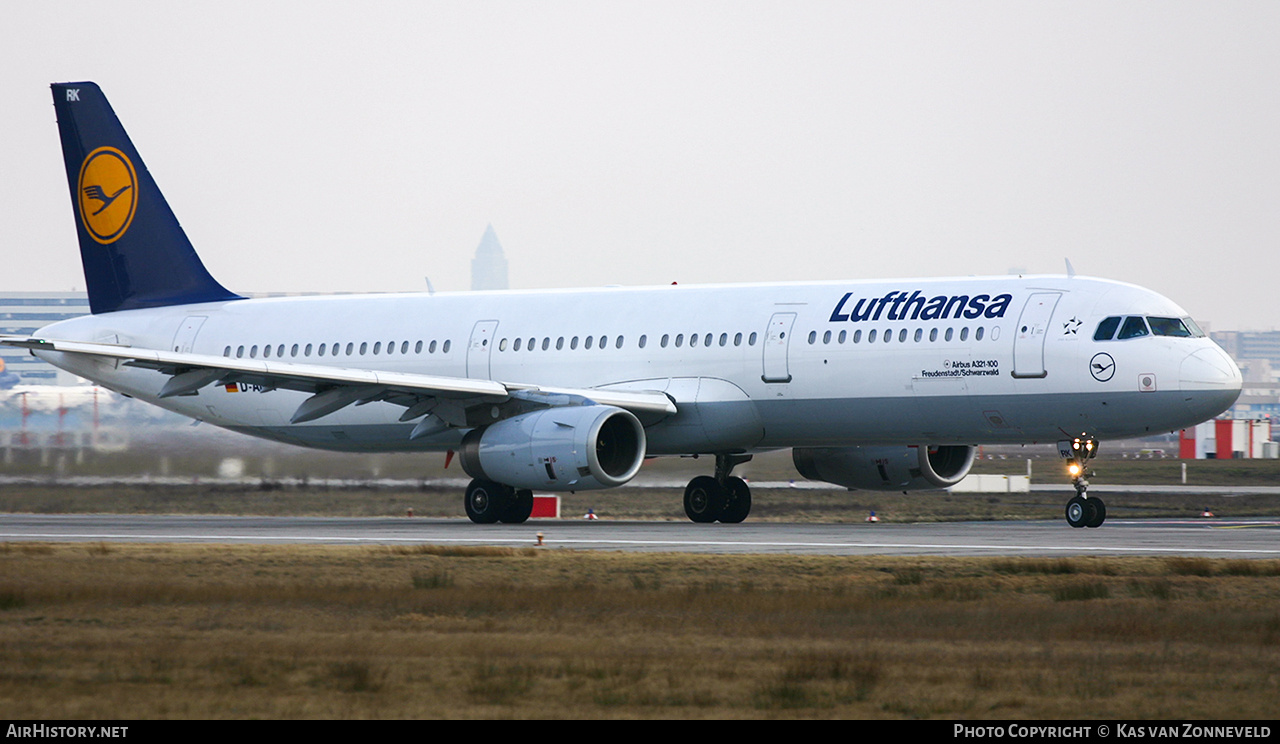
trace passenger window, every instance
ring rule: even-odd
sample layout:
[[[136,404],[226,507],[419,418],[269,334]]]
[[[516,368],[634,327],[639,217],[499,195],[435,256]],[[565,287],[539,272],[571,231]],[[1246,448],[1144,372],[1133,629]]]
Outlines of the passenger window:
[[[230,357],[231,352],[231,348],[230,346],[226,346],[224,350],[224,357]]]
[[[938,329],[935,327],[930,330],[929,338],[930,342],[936,342],[938,337]]]
[[[712,343],[713,334],[707,333],[704,339],[704,347],[711,347]]]
[[[830,344],[832,335],[830,330],[824,332],[823,339],[823,344]]]
[[[861,340],[862,332],[860,329],[854,331],[853,338],[853,343],[858,344]]]
[[[975,336],[974,334],[975,341],[979,341],[983,339],[984,333],[984,327],[978,327],[975,331]]]
[[[579,344],[579,337],[575,336],[570,339],[570,350],[576,350]]]
[[[515,338],[513,345],[513,350],[517,352],[521,350],[522,346],[523,338]]]
[[[847,336],[847,331],[841,330],[838,336],[838,343],[842,345],[845,344]]]
[[[640,349],[645,349],[647,342],[647,335],[642,334],[638,341],[638,345]]]
[[[359,349],[359,354],[362,356],[366,355],[368,347],[367,342],[361,342]]]
[[[602,336],[599,344],[599,348],[603,350],[603,349],[607,348],[608,342],[608,336]]]
[[[375,342],[373,349],[373,354],[376,355],[380,354],[381,350],[382,344],[381,342]]]
[[[968,335],[968,329],[969,328],[965,327],[961,329],[959,338],[961,342],[967,341]]]
[[[616,338],[615,343],[615,348],[620,350],[623,346],[624,342],[624,336],[621,335]]]
[[[681,348],[683,341],[683,334],[677,334],[675,340],[675,344],[676,348]]]
[[[1114,337],[1121,320],[1121,316],[1112,316],[1104,319],[1097,328],[1093,337],[1095,341],[1105,341],[1110,340]]]
[[[415,344],[415,353],[421,354],[423,349],[423,340],[418,340]]]
[[[304,351],[304,357],[310,357],[312,353],[313,347],[310,343],[305,346]]]
[[[593,348],[593,344],[594,338],[591,336],[587,336],[584,343],[584,349],[588,350]]]
[[[698,334],[691,334],[689,338],[689,346],[692,348],[698,346],[699,338]]]
[[[922,341],[923,333],[922,329],[918,328],[914,332],[914,341],[918,343],[918,342]]]
[[[1144,318],[1137,316],[1131,316],[1125,318],[1117,339],[1122,340],[1145,336],[1149,334]]]
[[[721,333],[719,340],[719,346],[723,347],[727,345],[728,338],[727,333]]]
[[[505,352],[507,348],[508,339],[504,338],[500,340],[499,348],[500,352]]]
[[[556,350],[563,350],[564,344],[564,337],[558,337],[556,343]]]
[[[808,343],[812,345],[816,342],[817,335],[815,331],[811,331],[808,337]]]
[[[753,347],[756,342],[757,338],[757,332],[752,332],[749,337],[748,345]]]
[[[954,330],[955,329],[951,328],[946,329],[944,340],[947,342],[951,342],[953,339]]]
[[[873,344],[876,340],[877,336],[877,329],[872,329],[868,334],[868,342]]]
[[[541,348],[543,351],[547,351],[550,345],[550,341],[549,337],[545,337],[542,341]]]

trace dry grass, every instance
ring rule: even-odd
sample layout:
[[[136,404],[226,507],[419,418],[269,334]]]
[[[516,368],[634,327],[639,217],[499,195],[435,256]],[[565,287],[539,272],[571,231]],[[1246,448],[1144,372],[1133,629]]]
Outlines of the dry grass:
[[[1192,559],[1008,559],[649,555],[529,549],[224,546],[0,543],[0,707],[12,718],[571,718],[878,717],[963,718],[1273,718],[1280,685],[1280,562]]]

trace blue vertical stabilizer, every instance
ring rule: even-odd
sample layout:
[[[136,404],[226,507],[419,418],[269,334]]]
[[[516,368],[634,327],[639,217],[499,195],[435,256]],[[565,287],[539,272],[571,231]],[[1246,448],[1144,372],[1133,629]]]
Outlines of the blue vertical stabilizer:
[[[244,299],[224,288],[208,273],[101,90],[92,82],[52,84],[52,90],[91,309],[94,314],[142,308]]]

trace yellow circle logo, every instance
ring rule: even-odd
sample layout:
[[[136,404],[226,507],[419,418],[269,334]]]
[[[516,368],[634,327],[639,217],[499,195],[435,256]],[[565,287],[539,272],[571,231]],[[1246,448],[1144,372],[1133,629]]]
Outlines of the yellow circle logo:
[[[135,169],[130,161],[120,150],[110,147],[100,147],[89,153],[82,165],[79,178],[79,209],[83,225],[96,242],[107,244],[117,241],[126,232],[135,214],[137,202],[137,181]]]

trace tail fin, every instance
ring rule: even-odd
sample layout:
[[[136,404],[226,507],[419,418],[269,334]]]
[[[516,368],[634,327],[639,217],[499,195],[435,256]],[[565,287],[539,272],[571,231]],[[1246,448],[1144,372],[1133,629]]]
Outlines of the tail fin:
[[[91,309],[94,314],[141,308],[241,299],[220,285],[206,270],[99,87],[91,82],[52,84],[52,89]]]

